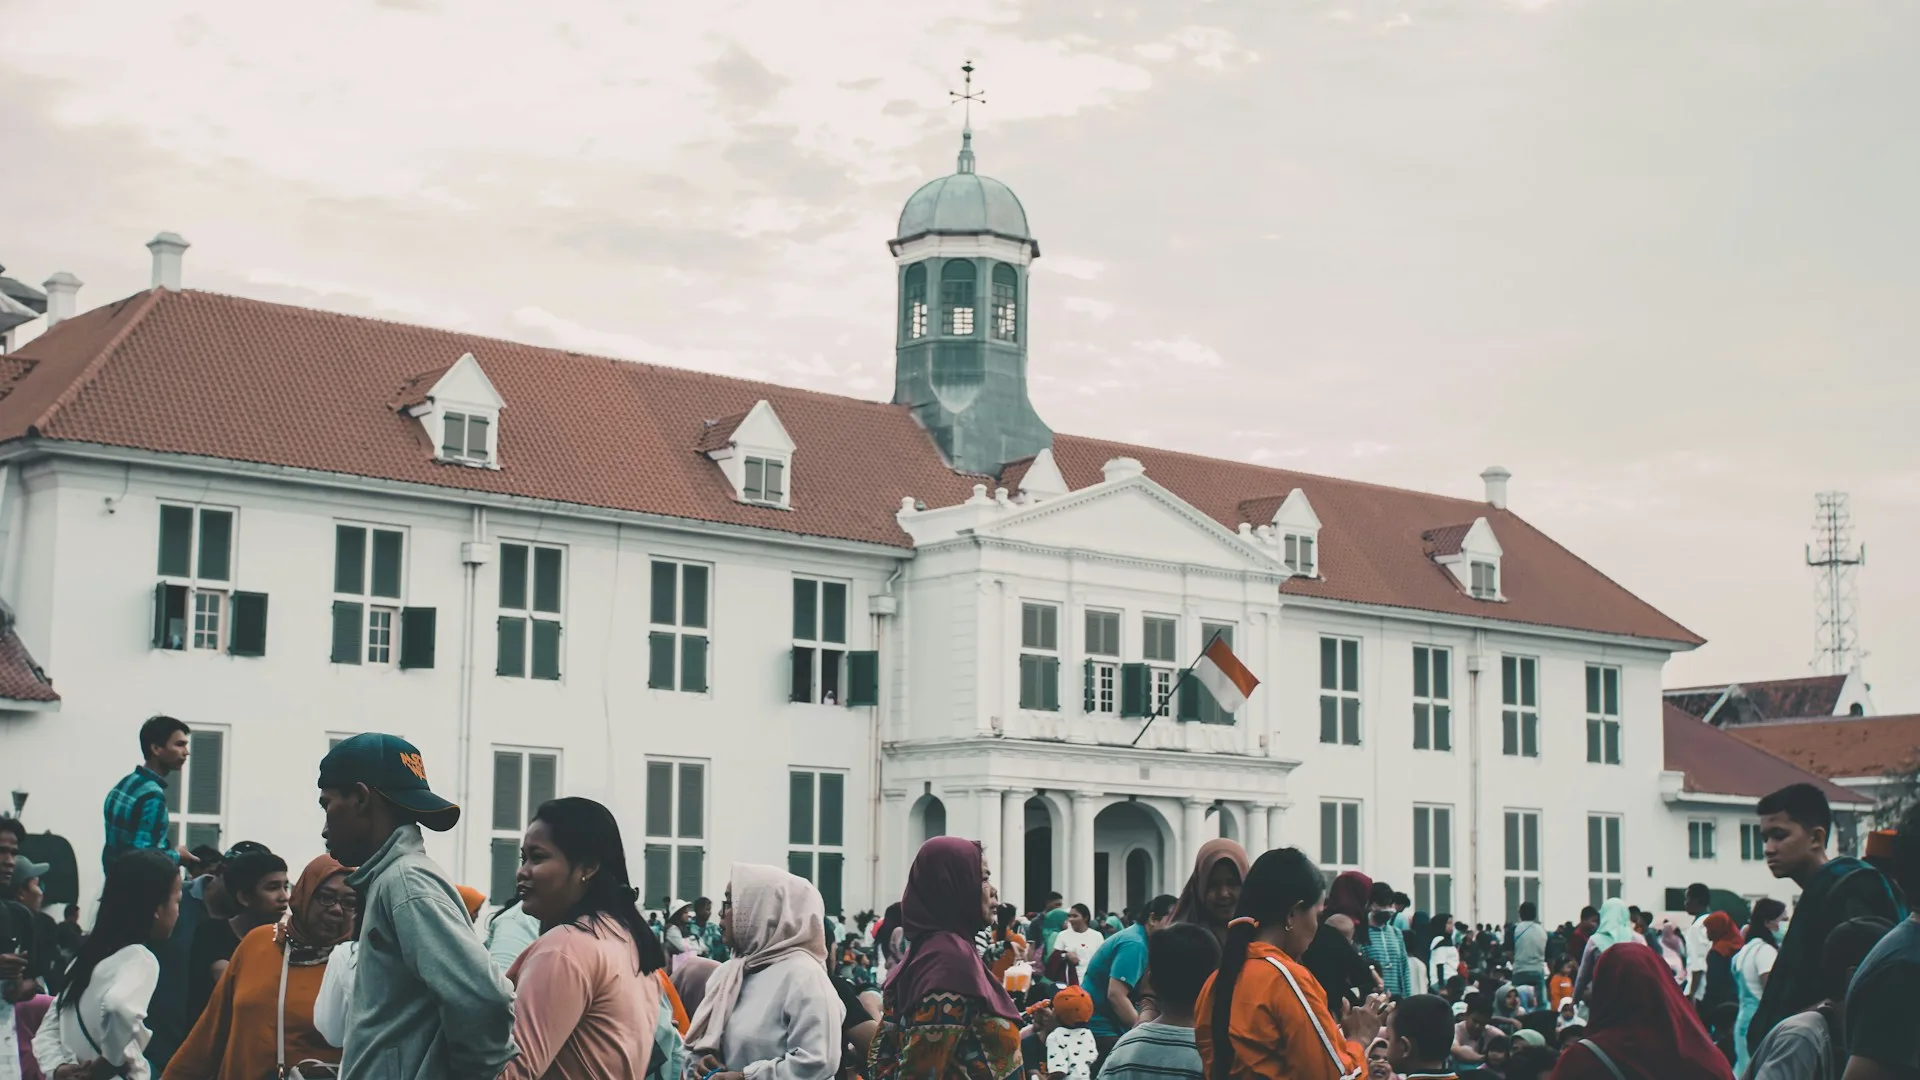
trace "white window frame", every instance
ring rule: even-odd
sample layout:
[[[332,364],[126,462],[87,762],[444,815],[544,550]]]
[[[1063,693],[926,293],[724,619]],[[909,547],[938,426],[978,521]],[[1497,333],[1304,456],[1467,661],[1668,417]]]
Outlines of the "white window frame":
[[[196,827],[210,826],[216,831],[210,845],[224,851],[230,787],[232,734],[229,727],[195,724],[189,734],[189,757],[182,769],[165,777],[164,782],[169,794],[178,790],[178,809],[168,805],[169,826],[168,842],[171,846],[191,848],[208,842],[204,835],[194,836]],[[206,743],[218,739],[218,810],[210,811],[190,809],[191,784],[197,770],[205,768]]]
[[[1364,658],[1361,639],[1348,636],[1321,634],[1319,660],[1320,742],[1325,745],[1362,746],[1365,742],[1363,691]],[[1327,650],[1330,642],[1334,647],[1334,666],[1329,676]],[[1333,724],[1333,738],[1328,738],[1330,713]],[[1327,685],[1330,677],[1334,685]]]
[[[1414,907],[1417,911],[1454,912],[1453,809],[1452,805],[1415,803],[1413,807]]]
[[[1717,818],[1690,818],[1687,823],[1688,827],[1688,856],[1691,861],[1712,861],[1717,859]]]
[[[438,429],[436,433],[440,460],[477,467],[492,467],[496,460],[498,414],[469,408],[448,407],[437,410]],[[484,446],[477,454],[469,444],[473,425],[476,420],[485,425]],[[447,437],[449,429],[457,420],[461,435],[461,450],[457,453],[453,451]]]
[[[820,882],[821,855],[839,856],[840,877],[839,888],[841,907],[845,907],[848,863],[846,858],[847,810],[846,796],[850,786],[850,774],[844,770],[801,767],[792,767],[788,770],[790,786],[794,776],[803,774],[812,776],[810,839],[804,842],[794,840],[791,799],[789,805],[788,871],[808,879],[818,889]],[[838,776],[841,786],[841,819],[839,823],[840,842],[834,845],[823,842],[821,780],[827,776]],[[807,856],[808,873],[800,874],[795,867],[794,858],[797,854]],[[828,910],[828,915],[841,915],[842,911]]]
[[[646,890],[655,884],[648,876],[648,860],[651,854],[663,849],[667,852],[668,882],[667,899],[680,899],[690,902],[703,895],[711,822],[712,765],[708,759],[647,756],[643,765],[643,779],[641,887]],[[688,768],[697,770],[701,780],[699,827],[691,835],[681,835],[685,830],[682,795]],[[668,799],[669,818],[665,832],[656,830],[657,821],[652,812],[652,785],[657,774],[655,766],[667,766],[670,771],[671,783]],[[689,883],[683,880],[683,852],[697,851],[701,859],[701,881]],[[664,900],[649,893],[643,896],[643,907],[660,906]]]
[[[1022,598],[1020,602],[1021,622],[1020,646],[1018,666],[1020,683],[1019,707],[1027,711],[1058,712],[1061,658],[1060,637],[1060,623],[1063,606],[1055,601]],[[1040,675],[1036,673],[1036,690],[1043,691],[1036,700],[1025,693],[1026,674],[1030,657],[1040,662],[1051,658],[1054,706],[1048,709],[1043,684],[1039,683]],[[1029,612],[1051,613],[1051,620],[1040,614],[1033,626],[1029,626]],[[1042,662],[1032,665],[1037,673],[1048,670]],[[1050,624],[1051,635],[1045,633]],[[1050,635],[1051,645],[1045,641]]]
[[[497,606],[497,617],[516,618],[523,621],[521,648],[521,674],[498,677],[545,681],[564,681],[566,669],[566,615],[571,555],[566,546],[517,539],[502,538],[498,545],[501,555],[496,576],[496,587],[504,581],[506,573],[504,551],[509,545],[527,549],[523,607]],[[559,640],[556,658],[558,673],[554,680],[546,680],[535,675],[533,662],[536,621],[558,624]],[[539,551],[558,551],[560,562],[557,610],[536,609]]]
[[[1364,824],[1364,805],[1362,800],[1329,798],[1320,800],[1320,866],[1329,879],[1341,872],[1359,869],[1365,854],[1362,844]],[[1334,826],[1333,847],[1329,849],[1327,828],[1330,808],[1333,812],[1332,822]]]
[[[362,619],[359,638],[360,662],[369,665],[392,665],[398,662],[399,613],[404,607],[409,575],[408,570],[409,530],[405,527],[354,520],[335,519],[335,565],[337,574],[339,533],[341,527],[363,530],[361,569],[362,593],[339,592],[337,575],[332,599],[336,601],[362,604]],[[398,597],[378,596],[373,593],[374,535],[381,532],[399,534],[400,541]],[[383,628],[381,624],[384,618],[386,654],[377,657],[376,641]]]
[[[1740,862],[1763,862],[1765,857],[1764,850],[1765,839],[1760,824],[1743,821],[1740,825]]]
[[[533,758],[551,758],[553,770],[552,798],[557,798],[563,790],[563,751],[557,748],[508,745],[494,745],[492,759],[490,797],[494,801],[490,808],[488,902],[504,906],[512,897],[511,885],[501,896],[498,859],[502,853],[510,853],[513,866],[517,870],[524,833],[539,805],[533,798],[532,767]],[[504,756],[518,757],[518,791],[516,803],[510,808],[513,812],[512,824],[503,824],[502,808],[498,803],[500,759]]]
[[[1418,644],[1411,649],[1414,667],[1413,686],[1413,749],[1438,752],[1452,752],[1451,649],[1446,646]],[[1420,688],[1424,680],[1427,692],[1423,695]]]
[[[1316,577],[1318,567],[1316,553],[1317,537],[1311,533],[1287,531],[1282,536],[1283,563],[1296,575],[1309,578]]]
[[[791,461],[786,456],[762,453],[743,454],[741,501],[753,504],[785,508],[789,506],[791,483]],[[766,482],[770,469],[777,470],[779,486],[777,490]]]
[[[809,650],[809,703],[833,705],[843,703],[846,687],[846,658],[849,648],[846,638],[850,636],[852,583],[844,579],[821,578],[808,575],[794,575],[792,592],[797,596],[799,584],[810,583],[814,592],[814,614],[810,637],[799,636],[798,611],[793,612],[794,647]],[[826,594],[830,585],[843,591],[841,637],[837,640],[827,637],[826,614]],[[684,572],[680,582],[684,589]]]
[[[1147,612],[1141,616],[1142,658],[1151,674],[1154,699],[1153,708],[1157,712],[1167,707],[1179,669],[1179,619],[1175,616]],[[1166,649],[1159,648],[1158,644],[1166,644]],[[1167,639],[1163,642],[1156,641],[1163,636]]]
[[[1585,689],[1587,710],[1587,761],[1592,764],[1621,765],[1623,758],[1620,710],[1621,668],[1612,665],[1586,664]],[[1612,700],[1608,700],[1609,681],[1612,689]]]
[[[1502,755],[1540,759],[1539,661],[1537,657],[1501,654]],[[1527,752],[1530,741],[1532,752]],[[1511,668],[1512,678],[1507,677]]]
[[[1500,600],[1499,579],[1499,566],[1497,562],[1483,559],[1474,559],[1469,561],[1470,595],[1476,599],[1489,600]]]
[[[671,692],[710,695],[712,691],[714,663],[713,659],[715,610],[714,606],[716,567],[711,563],[655,555],[649,559],[649,628],[648,685],[650,689]],[[658,566],[673,566],[674,587],[672,621],[661,621],[655,609],[655,599],[652,594]],[[653,676],[653,635],[671,635],[673,658],[670,684],[658,683]],[[700,623],[688,622],[686,601],[688,568],[698,568],[704,572],[704,604]],[[689,688],[686,684],[688,638],[703,641],[702,686]]]
[[[1088,693],[1083,696],[1091,699],[1093,715],[1112,716],[1118,713],[1120,696],[1119,675],[1123,652],[1123,637],[1124,613],[1115,609],[1087,608],[1082,612],[1083,646],[1087,664],[1086,677],[1089,681]],[[1094,624],[1096,618],[1104,623],[1111,622],[1112,642],[1095,641]]]
[[[184,587],[187,591],[179,647],[169,646],[162,651],[191,653],[224,651],[228,642],[231,623],[231,599],[235,586],[240,512],[238,507],[162,501],[156,517],[156,548],[162,536],[162,516],[166,507],[187,509],[191,515],[191,529],[188,547],[188,574],[183,576],[156,571],[157,580],[167,585]],[[230,519],[226,574],[224,580],[202,576],[200,564],[204,514],[208,512],[228,514]]]
[[[1508,921],[1516,920],[1519,903],[1531,901],[1539,908],[1542,890],[1541,859],[1542,830],[1540,809],[1506,808],[1503,814],[1503,860],[1505,895],[1508,905]],[[1528,844],[1529,826],[1531,826],[1531,852]]]
[[[1624,884],[1623,861],[1622,855],[1624,826],[1622,814],[1590,811],[1587,816],[1587,830],[1589,903],[1597,908],[1607,899],[1621,896]],[[1601,845],[1596,849],[1595,822],[1601,824],[1598,836]]]

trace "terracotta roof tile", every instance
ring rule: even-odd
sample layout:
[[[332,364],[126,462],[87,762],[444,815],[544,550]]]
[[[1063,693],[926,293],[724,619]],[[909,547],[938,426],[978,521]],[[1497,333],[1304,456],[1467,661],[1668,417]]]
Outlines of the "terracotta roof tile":
[[[720,419],[705,421],[699,435],[694,444],[694,449],[703,454],[726,447],[730,442],[734,433],[751,410],[744,410]]]
[[[1663,708],[1665,769],[1686,774],[1685,791],[1759,798],[1793,783],[1811,783],[1821,788],[1832,802],[1871,804],[1872,800],[1748,743],[1671,705]]]
[[[1862,718],[1819,717],[1742,725],[1727,729],[1734,737],[1787,760],[1807,770],[1829,778],[1869,777],[1920,768],[1920,713]]]
[[[25,702],[48,703],[61,701],[60,695],[54,691],[52,682],[35,661],[11,626],[0,631],[0,699]]]
[[[1667,701],[1698,717],[1704,717],[1731,687],[1737,687],[1735,696],[1743,699],[1758,719],[1768,720],[1801,717],[1833,715],[1847,679],[1846,675],[1827,675],[1670,689],[1664,692]],[[1715,723],[1721,722],[1721,714],[1715,713]]]
[[[1424,532],[1421,537],[1426,543],[1429,554],[1438,557],[1459,555],[1464,539],[1472,527],[1472,522],[1464,524],[1454,524]]]
[[[153,290],[65,321],[21,350],[35,365],[0,402],[0,440],[31,435],[510,495],[901,547],[911,545],[894,518],[903,496],[946,507],[965,500],[978,478],[949,470],[907,407],[208,293]],[[1510,513],[1476,502],[1063,434],[1052,445],[1057,465],[1073,489],[1100,482],[1102,463],[1121,455],[1140,459],[1151,478],[1230,529],[1244,520],[1243,503],[1302,487],[1322,520],[1322,580],[1293,578],[1282,588],[1290,594],[1479,617],[1490,614],[1426,555],[1422,533],[1465,519],[1488,516],[1505,548],[1501,619],[1696,645],[1702,640]],[[397,392],[471,351],[508,405],[500,427],[498,471],[437,464],[421,424],[393,409]],[[715,436],[710,419],[741,414],[768,399],[795,440],[790,511],[739,503],[715,463],[687,450]],[[1014,484],[1024,469],[1005,470]]]
[[[1274,495],[1259,496],[1242,500],[1236,507],[1236,517],[1235,528],[1241,521],[1257,527],[1271,524],[1279,508],[1291,492]]]

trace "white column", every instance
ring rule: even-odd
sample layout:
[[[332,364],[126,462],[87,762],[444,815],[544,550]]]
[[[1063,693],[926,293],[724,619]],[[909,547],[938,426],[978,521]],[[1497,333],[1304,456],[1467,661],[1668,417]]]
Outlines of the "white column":
[[[1248,826],[1246,847],[1250,858],[1258,858],[1260,854],[1269,849],[1269,805],[1261,803],[1252,803],[1248,805],[1246,818]]]
[[[1000,855],[993,870],[1000,885],[1003,902],[1012,904],[1020,911],[1025,912],[1025,836],[1026,800],[1032,793],[1026,790],[1001,791],[1000,826],[1001,830]]]
[[[1288,844],[1283,827],[1283,817],[1286,807],[1281,805],[1274,805],[1266,808],[1268,846],[1273,847],[1296,846]]]
[[[1208,799],[1183,799],[1183,818],[1182,841],[1188,864],[1198,857],[1201,848],[1209,838],[1206,834],[1206,812],[1211,803]]]
[[[912,856],[908,851],[909,807],[904,790],[887,790],[882,794],[879,856],[872,886],[873,910],[880,911],[900,898]]]
[[[1071,797],[1073,825],[1070,838],[1069,859],[1070,871],[1068,879],[1071,888],[1065,891],[1068,904],[1083,903],[1091,907],[1094,897],[1094,873],[1096,797],[1092,792],[1074,791]]]
[[[1000,870],[1004,861],[1001,851],[1003,840],[1001,829],[1001,793],[999,789],[989,788],[978,788],[971,793],[977,808],[977,836],[996,886],[1000,886]]]

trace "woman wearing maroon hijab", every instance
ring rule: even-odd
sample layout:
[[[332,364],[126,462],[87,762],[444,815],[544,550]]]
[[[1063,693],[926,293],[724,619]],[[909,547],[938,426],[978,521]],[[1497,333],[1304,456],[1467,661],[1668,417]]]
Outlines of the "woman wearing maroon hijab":
[[[1627,942],[1614,945],[1599,956],[1591,991],[1591,1008],[1586,1037],[1563,1051],[1551,1080],[1732,1080],[1731,1066],[1715,1046],[1659,956],[1643,943]]]
[[[993,893],[979,844],[959,837],[938,837],[924,843],[912,866],[900,909],[908,943],[906,959],[889,973],[883,992],[883,1013],[869,1053],[868,1080],[1010,1080],[1022,1071],[1018,1014],[1002,985],[993,979],[972,942],[992,917]]]

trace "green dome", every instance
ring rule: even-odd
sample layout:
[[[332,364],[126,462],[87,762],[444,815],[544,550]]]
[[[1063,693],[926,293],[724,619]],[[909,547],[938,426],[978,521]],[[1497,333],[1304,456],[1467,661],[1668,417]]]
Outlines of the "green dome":
[[[1031,240],[1025,211],[1015,194],[1003,183],[974,173],[969,131],[963,135],[963,143],[958,172],[923,184],[907,201],[899,218],[897,239],[903,240],[929,233],[990,233],[1021,240]]]

